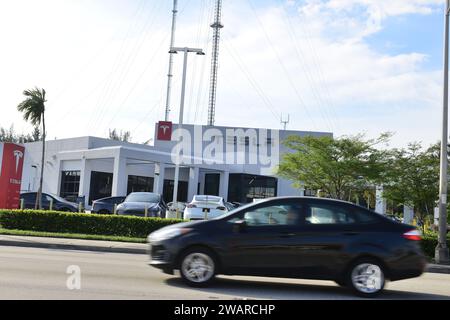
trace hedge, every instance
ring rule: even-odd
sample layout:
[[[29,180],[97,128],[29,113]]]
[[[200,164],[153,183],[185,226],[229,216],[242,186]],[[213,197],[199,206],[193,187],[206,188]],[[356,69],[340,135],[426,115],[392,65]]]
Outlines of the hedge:
[[[34,231],[45,232],[68,233],[94,235],[115,236],[139,238],[145,238],[152,232],[169,225],[181,222],[183,220],[152,218],[145,218],[130,216],[100,215],[72,213],[66,213],[53,211],[19,210],[0,210],[0,226],[5,229]]]
[[[435,257],[435,249],[438,243],[438,239],[437,236],[425,235],[423,237],[421,242],[422,248],[426,256],[433,258]],[[450,249],[450,240],[448,237],[447,239],[447,244]]]

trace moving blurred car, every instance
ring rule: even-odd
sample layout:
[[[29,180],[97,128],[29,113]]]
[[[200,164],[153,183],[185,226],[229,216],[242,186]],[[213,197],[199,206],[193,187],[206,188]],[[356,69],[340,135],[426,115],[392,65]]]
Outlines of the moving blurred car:
[[[126,198],[127,197],[106,197],[108,198],[104,198],[93,201],[91,213],[100,214],[113,214],[115,205],[119,205],[119,204],[123,203]]]
[[[180,270],[181,277],[190,286],[205,286],[211,284],[217,274],[328,280],[334,281],[341,286],[351,289],[355,294],[365,297],[373,297],[381,293],[384,288],[386,280],[394,281],[417,277],[424,272],[427,262],[420,245],[421,234],[415,227],[393,221],[374,212],[347,202],[326,199],[299,197],[286,197],[269,199],[242,207],[230,213],[208,221],[197,221],[172,225],[161,229],[149,235],[150,265],[172,275],[175,270]]]
[[[50,210],[50,205],[53,201],[52,210],[56,211],[71,212],[78,212],[79,208],[76,203],[70,202],[63,198],[56,195],[51,195],[46,193],[42,193],[42,204],[43,210]],[[35,209],[37,194],[37,192],[30,192],[28,193],[24,193],[20,195],[20,199],[24,201],[24,209]]]
[[[184,220],[202,220],[215,218],[225,214],[230,211],[225,203],[223,198],[221,197],[205,195],[196,195],[191,203],[189,203],[184,211]]]
[[[132,193],[127,196],[123,203],[119,204],[117,208],[117,215],[128,215],[132,216],[145,217],[147,210],[147,217],[154,217],[165,218],[167,207],[161,195],[160,194],[143,192]]]
[[[168,208],[166,212],[166,218],[171,219],[182,219],[184,211],[187,205],[186,203],[180,202],[176,202],[175,204],[172,202],[171,202],[167,204],[167,206]]]
[[[386,217],[394,221],[401,223],[403,222],[403,219],[394,215],[386,215]]]

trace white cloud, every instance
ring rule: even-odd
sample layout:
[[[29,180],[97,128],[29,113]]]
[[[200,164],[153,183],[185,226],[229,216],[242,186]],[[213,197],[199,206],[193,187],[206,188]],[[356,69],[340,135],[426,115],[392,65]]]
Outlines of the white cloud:
[[[382,30],[386,18],[412,14],[429,14],[441,7],[441,0],[329,0],[288,1],[285,5],[297,14],[288,16],[278,0],[272,6],[256,7],[257,1],[252,0],[258,17],[246,1],[231,0],[224,2],[224,28],[221,49],[216,124],[280,128],[280,114],[291,114],[290,129],[332,131],[339,135],[364,131],[373,136],[384,131],[396,131],[395,144],[416,140],[433,142],[439,139],[439,115],[441,99],[441,76],[439,71],[424,70],[423,65],[430,57],[418,51],[394,55],[382,54],[365,42],[366,37]],[[122,1],[103,0],[91,1],[67,0],[18,0],[0,3],[0,38],[3,42],[0,61],[2,97],[0,126],[9,126],[12,122],[19,130],[29,130],[15,109],[23,89],[36,85],[45,87],[49,93],[49,137],[69,137],[83,135],[106,135],[108,128],[131,130],[134,140],[142,142],[152,137],[153,123],[163,118],[164,110],[171,9],[170,0],[130,1],[133,5],[124,5]],[[211,43],[209,26],[213,5],[213,0],[203,0],[192,7],[181,1],[176,44],[205,48],[209,54],[205,57],[190,56],[185,118],[188,122],[205,123],[208,100]],[[178,55],[175,59],[172,120],[177,121],[182,60]],[[138,9],[145,1],[147,10]]]

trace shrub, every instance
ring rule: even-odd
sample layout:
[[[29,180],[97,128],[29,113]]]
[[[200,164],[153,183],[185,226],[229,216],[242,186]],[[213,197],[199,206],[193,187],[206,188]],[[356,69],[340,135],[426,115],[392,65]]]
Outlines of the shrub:
[[[422,248],[426,256],[433,258],[435,255],[435,249],[438,243],[438,237],[433,235],[425,235],[422,240],[421,242]],[[450,240],[448,237],[447,240],[447,244],[450,248]]]
[[[152,232],[166,226],[181,222],[183,220],[152,218],[144,218],[128,216],[101,215],[70,213],[50,211],[43,211],[27,210],[23,211],[17,210],[0,210],[0,226],[5,229],[23,230],[32,231],[63,233],[70,233],[94,235],[117,236],[140,238],[145,238]]]

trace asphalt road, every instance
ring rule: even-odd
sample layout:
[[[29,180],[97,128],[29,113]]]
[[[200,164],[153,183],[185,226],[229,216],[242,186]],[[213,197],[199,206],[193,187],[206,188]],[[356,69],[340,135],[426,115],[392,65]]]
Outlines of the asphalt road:
[[[185,286],[177,276],[168,276],[146,265],[147,257],[142,255],[55,250],[51,249],[36,249],[13,247],[0,247],[0,299],[54,299],[58,300],[87,299],[101,300],[106,299],[118,299],[185,300],[210,299],[214,300],[269,299],[318,299],[322,300],[355,299],[355,297],[345,289],[338,287],[335,282],[245,277],[220,277],[215,286],[205,289],[193,289]],[[392,283],[388,284],[386,293],[379,298],[386,299],[450,299],[450,274],[426,274],[419,278]],[[69,266],[79,266],[81,273],[81,290],[70,290],[66,287],[69,276],[67,272]]]

